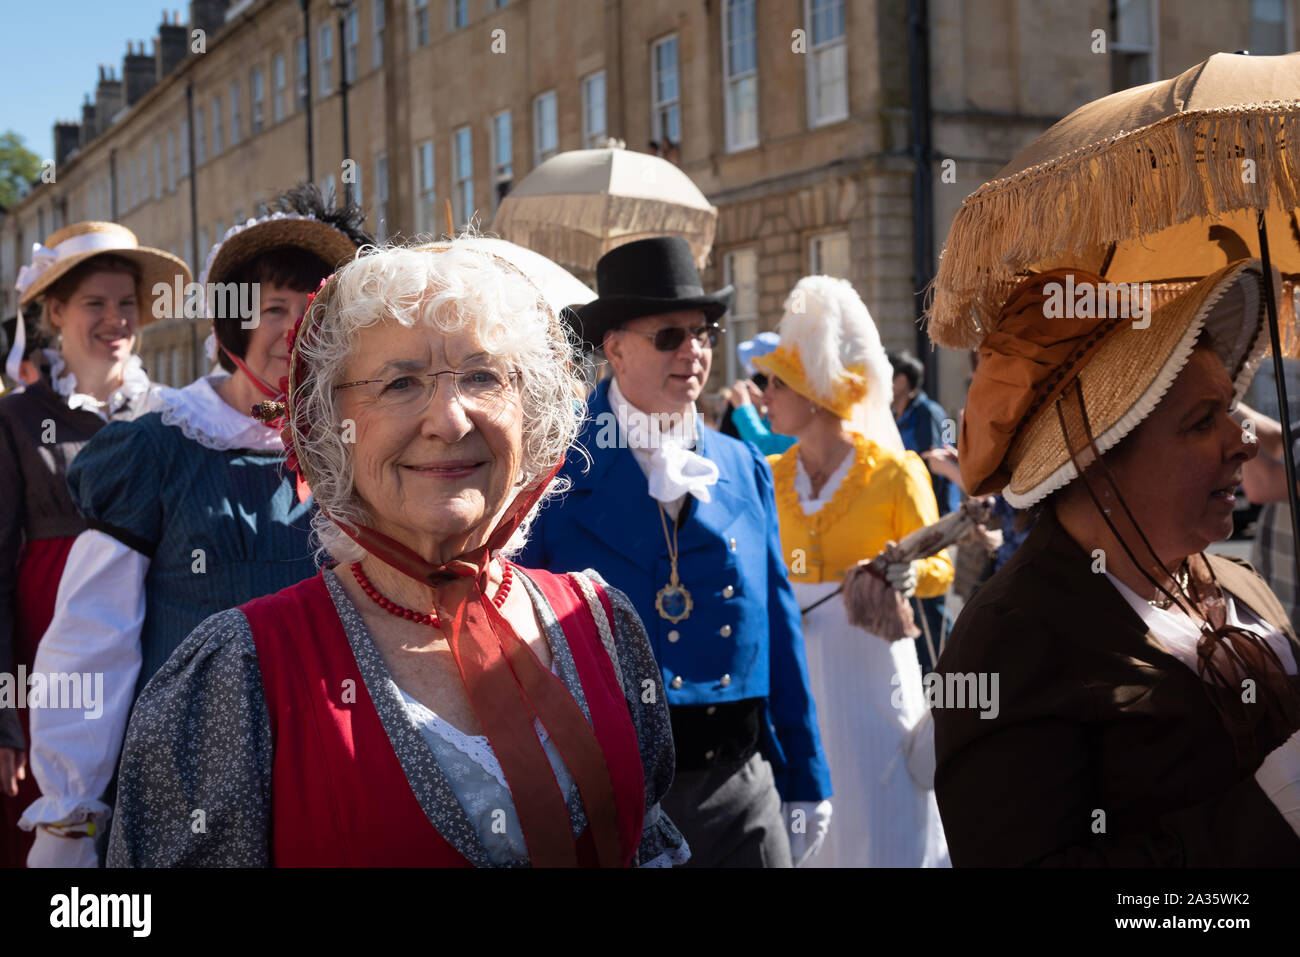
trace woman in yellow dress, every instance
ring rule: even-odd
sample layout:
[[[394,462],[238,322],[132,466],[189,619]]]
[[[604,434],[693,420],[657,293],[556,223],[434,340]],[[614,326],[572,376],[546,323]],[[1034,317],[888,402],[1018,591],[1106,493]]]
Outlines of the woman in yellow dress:
[[[835,792],[834,819],[826,844],[810,864],[820,867],[948,867],[948,855],[932,787],[923,768],[934,761],[916,647],[912,639],[889,642],[850,623],[842,598],[819,602],[837,589],[848,569],[879,554],[888,543],[940,518],[925,465],[915,453],[905,451],[891,413],[892,371],[870,313],[849,282],[824,276],[802,278],[788,299],[780,326],[781,346],[753,363],[770,376],[766,396],[773,430],[795,436],[798,442],[783,454],[771,457],[783,547],[791,580],[801,607],[808,668]],[[906,596],[932,597],[943,593],[953,580],[953,566],[946,552],[924,560],[887,566],[888,583]]]

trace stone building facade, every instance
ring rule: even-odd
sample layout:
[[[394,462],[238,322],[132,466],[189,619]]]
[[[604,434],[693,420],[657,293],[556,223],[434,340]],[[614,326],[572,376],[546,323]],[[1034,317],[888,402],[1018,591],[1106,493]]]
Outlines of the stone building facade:
[[[117,218],[150,244],[176,252],[200,270],[210,245],[233,223],[255,214],[271,194],[307,177],[338,193],[350,186],[366,208],[371,230],[388,239],[445,232],[447,199],[457,228],[472,220],[486,229],[503,192],[551,153],[622,139],[629,149],[656,151],[678,163],[720,210],[706,285],[737,284],[727,346],[715,357],[715,387],[738,374],[734,343],[776,323],[785,296],[800,276],[819,270],[849,278],[869,304],[888,346],[918,349],[918,297],[960,202],[1046,127],[1081,104],[1124,86],[1178,73],[1217,50],[1294,51],[1300,0],[570,0],[357,0],[342,17],[328,0],[310,0],[307,23],[296,0],[205,0],[160,24],[149,83],[143,44],[129,48],[120,72],[106,71],[77,128],[61,128],[56,181],[39,185],[0,221],[0,308],[13,313],[12,279],[32,242],[75,219]],[[187,382],[204,368],[199,346],[207,330],[190,321],[172,320],[147,327],[140,348],[152,372],[165,382]],[[967,358],[942,351],[930,357],[940,400],[954,412],[964,400]],[[349,67],[347,150],[344,146],[340,73],[346,48]],[[1096,52],[1096,30],[1105,31],[1105,52]],[[913,87],[912,76],[928,77],[928,90]]]

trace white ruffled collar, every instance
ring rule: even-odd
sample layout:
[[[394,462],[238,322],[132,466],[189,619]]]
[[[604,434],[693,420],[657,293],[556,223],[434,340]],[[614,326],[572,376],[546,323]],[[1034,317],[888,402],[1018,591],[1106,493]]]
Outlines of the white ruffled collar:
[[[141,358],[133,353],[126,362],[123,375],[123,384],[111,393],[107,401],[103,402],[91,395],[78,392],[75,373],[67,369],[62,353],[53,349],[42,349],[49,363],[50,386],[58,394],[64,398],[69,408],[75,410],[83,409],[92,412],[107,421],[125,411],[133,417],[148,411],[151,404],[149,392],[158,388],[144,371]]]
[[[670,416],[664,424],[661,417],[647,415],[627,401],[615,380],[611,381],[608,396],[623,438],[646,474],[650,496],[663,504],[677,502],[688,492],[706,504],[711,501],[710,487],[719,482],[720,470],[716,464],[694,451],[697,437],[697,413],[693,402],[684,416]]]
[[[239,449],[280,453],[284,451],[279,431],[239,412],[224,401],[213,387],[229,376],[216,375],[201,378],[181,389],[159,387],[160,410],[163,424],[179,428],[186,437],[207,448],[222,450]]]
[[[671,443],[691,450],[695,447],[697,435],[698,412],[693,402],[684,415],[655,416],[643,412],[628,401],[619,387],[616,379],[611,379],[608,395],[609,402],[629,447],[635,451],[653,451],[665,443]]]

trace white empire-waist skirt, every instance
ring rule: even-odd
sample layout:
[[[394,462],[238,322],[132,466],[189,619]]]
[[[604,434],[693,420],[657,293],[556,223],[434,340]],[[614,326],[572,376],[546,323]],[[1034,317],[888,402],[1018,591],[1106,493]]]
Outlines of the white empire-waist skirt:
[[[950,863],[934,793],[916,784],[908,770],[907,754],[913,730],[926,712],[915,641],[906,639],[891,643],[849,623],[842,596],[824,602],[802,620],[809,673],[822,740],[829,763],[833,790],[833,812],[827,842],[810,864],[817,867],[948,867]],[[800,607],[805,609],[839,587],[836,582],[792,585]],[[917,746],[933,748],[932,735]]]

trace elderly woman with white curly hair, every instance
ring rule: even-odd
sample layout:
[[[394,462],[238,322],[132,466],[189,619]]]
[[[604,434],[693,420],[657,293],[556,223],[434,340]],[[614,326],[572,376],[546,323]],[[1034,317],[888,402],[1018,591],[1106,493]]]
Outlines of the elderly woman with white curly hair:
[[[280,412],[290,464],[311,487],[321,510],[315,525],[323,550],[338,561],[299,585],[213,616],[196,629],[149,684],[136,705],[122,759],[118,809],[108,857],[109,866],[667,866],[685,860],[689,850],[658,804],[671,783],[674,754],[663,688],[642,624],[625,596],[591,572],[557,575],[515,567],[507,558],[525,539],[528,516],[555,487],[553,478],[581,423],[581,385],[572,349],[554,310],[517,268],[464,238],[420,249],[389,248],[356,259],[324,282],[292,336],[287,400]]]

